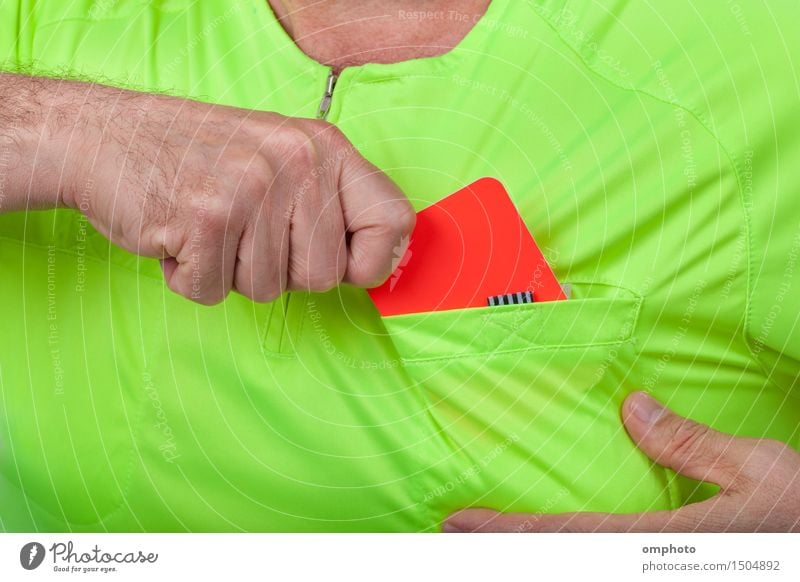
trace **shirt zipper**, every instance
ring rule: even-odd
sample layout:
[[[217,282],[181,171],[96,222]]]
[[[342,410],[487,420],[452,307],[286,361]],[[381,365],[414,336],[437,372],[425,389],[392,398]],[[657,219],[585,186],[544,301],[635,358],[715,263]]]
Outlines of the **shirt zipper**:
[[[332,99],[338,77],[331,69],[328,75],[324,94],[320,103],[317,115],[317,119],[326,119],[331,107]]]

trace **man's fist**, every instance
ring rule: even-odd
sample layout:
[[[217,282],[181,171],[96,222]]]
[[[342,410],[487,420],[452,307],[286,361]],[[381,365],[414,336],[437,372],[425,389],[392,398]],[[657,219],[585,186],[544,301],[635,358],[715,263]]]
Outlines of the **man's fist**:
[[[161,259],[166,280],[171,290],[202,304],[217,304],[233,289],[258,302],[274,300],[285,290],[325,291],[343,282],[364,287],[377,286],[390,275],[393,259],[401,257],[416,217],[410,203],[390,179],[363,158],[338,130],[328,123],[88,85],[74,84],[77,118],[53,135],[50,145],[63,153],[65,183],[60,184],[63,205],[82,211],[96,229],[114,243],[136,254]]]

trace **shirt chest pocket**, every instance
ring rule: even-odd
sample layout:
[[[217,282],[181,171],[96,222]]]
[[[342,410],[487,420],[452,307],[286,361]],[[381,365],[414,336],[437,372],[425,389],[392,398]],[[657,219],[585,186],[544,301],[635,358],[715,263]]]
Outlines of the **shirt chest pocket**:
[[[525,511],[560,510],[635,510],[655,506],[670,506],[665,474],[637,451],[623,429],[619,410],[624,397],[636,388],[634,331],[643,299],[633,291],[603,283],[574,282],[572,299],[563,301],[479,308],[387,317],[383,320],[411,380],[427,395],[430,409],[464,466],[447,495],[430,495],[430,502],[489,505],[498,509]]]

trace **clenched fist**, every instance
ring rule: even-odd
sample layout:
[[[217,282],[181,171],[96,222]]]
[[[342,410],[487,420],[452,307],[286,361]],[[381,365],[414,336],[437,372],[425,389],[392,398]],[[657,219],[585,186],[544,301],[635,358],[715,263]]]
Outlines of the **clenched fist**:
[[[41,86],[54,93],[47,116],[59,118],[39,139],[40,163],[54,168],[47,176],[58,176],[58,184],[51,184],[49,190],[58,190],[58,204],[82,211],[96,229],[114,243],[139,255],[161,259],[166,280],[171,290],[202,304],[217,304],[233,289],[256,301],[271,301],[287,290],[325,291],[343,282],[364,287],[379,285],[390,275],[393,260],[402,256],[414,222],[413,208],[394,183],[361,156],[337,128],[323,121],[302,119],[78,83],[59,83],[57,91],[44,80]]]

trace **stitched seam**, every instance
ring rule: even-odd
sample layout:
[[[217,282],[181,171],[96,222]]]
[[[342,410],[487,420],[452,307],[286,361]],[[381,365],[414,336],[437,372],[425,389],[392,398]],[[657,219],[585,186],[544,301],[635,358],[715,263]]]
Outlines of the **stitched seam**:
[[[99,516],[97,520],[89,525],[102,525],[105,527],[107,522],[113,519],[123,508],[131,509],[128,500],[128,496],[132,483],[132,479],[134,471],[134,464],[137,457],[136,453],[140,451],[139,439],[142,433],[142,425],[144,414],[146,401],[143,397],[141,401],[138,405],[138,409],[132,429],[131,437],[132,441],[128,454],[128,460],[123,480],[120,484],[120,501],[113,509]],[[141,458],[141,453],[137,456]]]
[[[307,309],[308,295],[304,292],[301,296],[302,304],[298,306],[295,306],[296,312],[295,317],[297,321],[294,324],[294,328],[290,334],[289,338],[292,357],[296,357],[297,353],[296,346],[300,340],[307,317]]]
[[[73,250],[56,247],[57,252],[102,265],[109,265],[140,277],[144,280],[159,283],[163,282],[160,278],[150,275],[108,259],[95,256],[88,253],[81,255]],[[23,241],[17,238],[0,235],[0,240],[15,244],[21,247],[31,247],[43,251],[49,250],[46,245],[36,242]],[[148,261],[155,260],[140,257],[140,261]]]
[[[491,317],[487,317],[486,320],[489,324],[494,326],[502,332],[505,332],[503,339],[491,352],[502,352],[503,347],[514,338],[525,343],[525,339],[519,336],[519,330],[521,326],[517,326],[515,327],[513,323],[509,325],[503,325],[503,323],[496,319]]]
[[[559,351],[573,351],[579,349],[598,347],[604,347],[624,344],[630,341],[630,339],[623,339],[606,342],[596,343],[588,343],[560,346],[536,346],[509,350],[501,351],[491,351],[479,353],[457,354],[450,354],[427,358],[404,358],[403,362],[408,365],[423,364],[447,360],[464,359],[475,358],[488,355],[493,356],[499,356],[524,352]]]
[[[128,454],[128,460],[123,480],[120,484],[120,502],[111,510],[99,516],[97,520],[88,526],[103,525],[103,527],[125,508],[131,509],[127,499],[132,483],[135,461],[142,458],[141,447],[141,438],[143,430],[142,426],[148,399],[143,393],[141,388],[135,392],[136,398],[140,399],[131,431],[131,445]],[[145,362],[149,365],[158,353],[155,348],[158,332],[164,330],[159,326],[153,326],[150,335],[150,344],[151,348],[148,353]],[[138,518],[134,517],[135,521],[140,524]]]
[[[753,244],[751,228],[751,216],[746,205],[742,181],[742,177],[733,156],[722,140],[704,121],[702,113],[678,101],[669,101],[644,89],[624,85],[589,63],[563,35],[553,22],[538,12],[529,0],[525,3],[533,13],[548,25],[569,50],[583,63],[586,68],[598,76],[619,89],[643,95],[663,104],[679,108],[691,116],[707,133],[717,144],[723,153],[733,171],[739,194],[738,198],[742,208],[742,219],[746,238],[747,260],[745,305],[744,316],[744,325],[740,336],[756,365],[762,372],[769,383],[786,393],[786,389],[778,384],[771,376],[761,359],[755,353],[751,344],[749,330],[752,320],[753,267],[754,259]]]
[[[509,350],[500,349],[515,338],[522,343],[530,343],[530,340],[520,335],[519,331],[525,324],[515,327],[513,324],[505,325],[501,321],[491,317],[487,317],[487,321],[501,331],[505,333],[503,340],[492,349],[480,352],[478,354],[512,353],[520,349],[526,349],[529,347],[519,348],[513,348]],[[601,345],[608,342],[587,342],[584,344],[563,344],[555,345],[549,344],[553,349],[557,349],[563,346],[592,345]],[[633,328],[621,338],[612,341],[625,341],[631,337]],[[632,308],[638,310],[639,305],[638,303]],[[628,313],[625,318],[629,318]]]
[[[630,324],[627,333],[622,337],[602,342],[584,342],[573,344],[561,344],[557,345],[545,344],[528,346],[504,350],[500,349],[490,349],[477,352],[459,353],[448,353],[437,356],[425,357],[401,358],[404,364],[408,365],[429,363],[444,360],[473,358],[478,357],[510,354],[531,351],[564,351],[589,347],[600,347],[617,345],[631,341],[638,326],[643,301],[640,296],[631,308],[626,311],[625,318]],[[493,322],[500,326],[501,331],[510,332],[520,341],[527,341],[517,335],[517,332],[506,329],[497,322]],[[496,347],[500,348],[510,340],[510,334]]]

